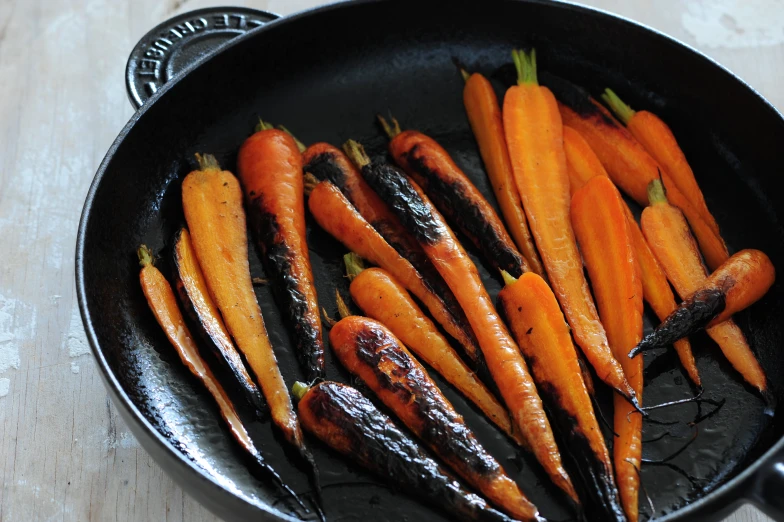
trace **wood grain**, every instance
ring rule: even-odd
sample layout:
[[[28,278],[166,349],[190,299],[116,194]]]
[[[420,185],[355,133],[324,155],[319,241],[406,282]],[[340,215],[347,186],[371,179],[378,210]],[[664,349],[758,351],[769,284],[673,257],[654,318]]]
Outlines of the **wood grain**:
[[[0,521],[149,521],[212,521],[217,519],[180,490],[136,443],[110,403],[87,348],[74,298],[73,253],[79,213],[91,179],[108,146],[133,112],[124,93],[124,65],[131,48],[148,29],[173,14],[216,4],[208,1],[0,0],[0,239],[0,384]],[[702,50],[744,78],[779,108],[784,108],[784,67],[784,45],[753,45],[730,48],[703,46]],[[658,1],[590,0],[589,4],[638,20],[700,48],[700,43],[683,23],[685,15],[695,17],[717,7],[718,0],[685,3],[673,0]],[[318,0],[228,1],[286,14],[324,3]],[[768,519],[750,507],[744,507],[727,520],[734,522],[761,522]],[[721,19],[728,29],[738,25],[731,12]]]

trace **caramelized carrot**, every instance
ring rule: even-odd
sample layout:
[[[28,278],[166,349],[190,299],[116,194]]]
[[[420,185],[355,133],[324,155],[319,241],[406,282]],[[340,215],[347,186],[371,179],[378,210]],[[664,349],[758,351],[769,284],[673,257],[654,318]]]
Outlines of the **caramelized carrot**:
[[[490,83],[482,74],[474,73],[469,76],[467,72],[462,71],[466,78],[463,99],[467,115],[497,201],[510,233],[531,270],[541,276],[546,277],[544,268],[534,243],[515,182],[505,137],[500,107],[495,92]]]
[[[518,251],[496,212],[482,194],[456,164],[444,148],[431,138],[420,132],[409,130],[401,132],[396,120],[392,120],[395,127],[390,127],[383,118],[378,116],[390,138],[389,152],[396,163],[424,189],[441,213],[462,231],[496,270],[504,270],[517,277],[530,270],[526,260]]]
[[[360,259],[354,254],[347,254],[344,258],[351,283],[350,288],[352,299],[365,315],[382,323],[412,351],[456,388],[474,404],[495,424],[517,443],[523,445],[524,441],[513,427],[508,413],[481,381],[466,365],[433,323],[421,310],[401,285],[385,270],[378,268],[363,269]]]
[[[251,378],[231,339],[218,310],[210,294],[193,248],[188,230],[183,228],[176,234],[174,247],[175,285],[182,305],[204,339],[222,365],[226,367],[239,386],[249,405],[257,411],[257,416],[267,411],[267,406],[260,391]]]
[[[685,155],[678,144],[669,126],[656,115],[648,111],[634,111],[627,105],[610,89],[606,89],[601,97],[619,119],[637,140],[647,151],[667,172],[678,189],[716,234],[720,234],[718,225],[708,208],[703,195]]]
[[[467,353],[475,353],[477,349],[475,340],[463,312],[451,291],[411,234],[407,232],[398,219],[383,200],[367,185],[358,169],[340,149],[325,143],[317,143],[307,148],[303,154],[306,172],[313,174],[317,179],[330,181],[337,187],[365,220],[404,258],[410,262],[426,283],[441,300],[456,324],[464,325],[464,332],[455,338],[465,347]]]
[[[440,297],[436,295],[412,265],[395,251],[351,205],[336,186],[326,180],[319,183],[311,193],[308,202],[309,209],[318,224],[350,250],[374,264],[388,271],[409,291],[422,301],[436,321],[466,349],[466,353],[477,366],[481,366],[481,354],[475,342],[469,324],[459,324],[449,311]]]
[[[624,126],[615,120],[607,109],[597,102],[584,90],[564,80],[548,74],[547,85],[553,89],[559,101],[559,108],[564,124],[572,127],[580,133],[596,154],[618,188],[633,198],[641,205],[647,205],[647,184],[654,179],[662,178],[674,205],[681,209],[686,216],[697,238],[706,261],[713,268],[717,267],[729,257],[726,246],[721,237],[717,234],[683,195],[671,179],[669,174],[643,147]]]
[[[296,142],[288,133],[274,128],[262,121],[256,132],[245,141],[240,149],[237,162],[239,175],[248,205],[250,227],[256,238],[266,273],[270,276],[282,313],[291,331],[296,354],[309,382],[324,375],[324,350],[319,309],[306,240],[302,162],[301,155]]]
[[[529,273],[516,280],[508,274],[503,274],[507,284],[497,296],[504,315],[521,350],[531,365],[531,370],[551,418],[563,435],[562,446],[572,462],[595,506],[602,520],[623,520],[624,516],[614,478],[611,460],[593,408],[591,398],[584,382],[576,350],[562,312],[552,291],[542,278],[535,274]]]
[[[650,187],[650,206],[643,211],[641,222],[643,232],[649,245],[664,269],[678,294],[684,298],[697,291],[709,276],[701,261],[696,244],[682,213],[668,202],[661,182],[654,180]],[[708,334],[720,347],[725,356],[746,381],[767,398],[768,388],[765,375],[749,346],[743,334],[731,318],[706,330]]]
[[[330,343],[342,364],[353,374],[360,378],[398,418],[461,477],[503,511],[519,520],[534,520],[538,518],[537,509],[525,496],[496,460],[484,449],[464,421],[430,378],[425,370],[391,332],[375,320],[352,315],[341,320],[330,331]]]
[[[221,170],[213,155],[198,156],[200,168],[187,175],[182,184],[182,204],[195,252],[210,293],[222,315],[227,328],[255,375],[269,406],[272,419],[287,441],[295,447],[303,458],[311,464],[312,478],[317,479],[315,465],[304,441],[301,429],[269,339],[251,281],[248,257],[248,245],[245,214],[242,205],[242,190],[236,177],[230,172]]]
[[[643,290],[643,296],[661,321],[676,309],[675,299],[666,276],[646,242],[638,224],[625,202],[624,207],[635,257],[639,267]],[[596,155],[582,136],[576,130],[564,125],[564,149],[566,156],[572,195],[594,176],[609,176]],[[701,386],[701,381],[689,340],[685,338],[675,340],[674,346],[681,362],[689,377],[697,386]]]
[[[442,275],[460,303],[476,335],[488,368],[516,424],[534,454],[555,484],[565,491],[574,502],[579,503],[575,490],[565,470],[540,398],[519,349],[498,315],[473,263],[440,214],[416,184],[389,164],[372,163],[363,168],[363,176],[379,195],[387,201],[403,223],[414,236]]]
[[[142,289],[150,309],[186,368],[201,382],[216,402],[220,413],[228,428],[232,437],[252,458],[254,468],[261,472],[266,479],[271,481],[279,488],[297,500],[296,494],[285,484],[277,473],[266,461],[252,441],[227,394],[200,355],[197,347],[180,311],[172,288],[161,272],[153,264],[152,254],[146,246],[142,245],[138,250],[138,256],[142,268],[139,276]]]
[[[601,319],[607,331],[609,341],[615,355],[621,362],[638,399],[642,401],[643,383],[643,371],[642,358],[630,359],[624,356],[640,340],[642,333],[643,290],[635,260],[629,228],[620,194],[608,177],[595,176],[576,192],[571,204],[571,219],[591,280]],[[639,471],[641,463],[642,441],[642,417],[622,397],[615,395],[614,429],[618,436],[614,444],[614,461],[621,498],[628,520],[636,522],[638,518]]]
[[[569,181],[563,145],[562,123],[555,98],[549,89],[538,84],[536,74],[535,51],[528,55],[521,51],[514,51],[513,55],[518,72],[518,85],[509,88],[504,99],[504,127],[517,186],[552,287],[560,303],[576,341],[601,380],[633,402],[637,401],[619,362],[614,358],[598,315],[584,274],[569,215]]]

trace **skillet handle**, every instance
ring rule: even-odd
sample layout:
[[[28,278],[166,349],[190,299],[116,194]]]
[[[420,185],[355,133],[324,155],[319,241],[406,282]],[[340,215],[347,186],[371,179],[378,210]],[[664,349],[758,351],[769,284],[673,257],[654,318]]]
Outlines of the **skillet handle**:
[[[766,464],[755,474],[748,493],[749,500],[768,516],[777,521],[784,521],[784,445],[774,453]]]
[[[130,55],[126,67],[126,87],[130,102],[137,109],[167,82],[176,77],[192,64],[200,60],[235,37],[280,18],[280,16],[269,12],[247,8],[227,7],[214,7],[187,12],[174,17],[160,24],[147,33],[136,45]]]

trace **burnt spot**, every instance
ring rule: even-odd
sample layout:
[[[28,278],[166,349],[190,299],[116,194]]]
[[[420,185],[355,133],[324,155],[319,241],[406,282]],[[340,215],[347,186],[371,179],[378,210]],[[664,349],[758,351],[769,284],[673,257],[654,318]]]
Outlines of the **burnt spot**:
[[[335,450],[400,488],[459,517],[469,520],[510,521],[508,517],[490,508],[484,500],[462,488],[454,478],[425,453],[419,445],[405,434],[386,416],[358,391],[348,386],[333,382],[325,382],[310,390],[300,407],[308,408],[315,419],[315,426],[304,425]]]
[[[476,201],[471,196],[471,187],[466,186],[466,182],[462,180],[450,180],[429,165],[418,144],[410,148],[404,155],[410,171],[415,179],[428,194],[438,209],[471,239],[495,268],[504,269],[515,277],[519,277],[523,274],[524,260],[513,245],[505,238],[502,230],[492,222],[491,208],[486,201]]]
[[[303,286],[307,283],[297,278],[292,269],[296,254],[290,247],[281,231],[275,215],[266,211],[262,195],[249,202],[249,225],[257,240],[265,270],[273,283],[273,292],[279,304],[280,311],[293,334],[296,355],[309,381],[324,377],[324,352],[323,341],[318,319],[319,313],[318,307],[312,310]]]
[[[356,353],[359,360],[372,369],[380,385],[395,395],[399,403],[404,404],[416,414],[416,426],[409,426],[428,446],[464,476],[484,480],[490,479],[502,472],[499,464],[481,445],[456,411],[442,396],[440,391],[420,366],[400,346],[395,338],[378,326],[368,324],[355,335]]]
[[[582,489],[581,497],[587,497],[589,501],[585,507],[587,513],[598,520],[626,521],[615,482],[612,468],[596,455],[588,439],[572,414],[564,408],[560,392],[550,382],[538,382],[537,387],[551,419],[557,428],[556,433],[561,440],[559,445],[567,457],[564,461],[571,478],[579,477],[580,481],[576,486]]]
[[[635,355],[640,352],[672,345],[675,341],[688,336],[704,328],[726,308],[726,297],[724,291],[716,288],[709,289],[699,290],[682,302],[680,306],[662,321],[658,327],[644,338],[633,351]]]
[[[362,168],[363,177],[368,183],[391,208],[409,232],[421,243],[432,245],[440,241],[444,233],[441,225],[431,212],[429,207],[414,188],[405,176],[394,167],[388,164],[372,163]]]
[[[549,88],[560,102],[569,107],[584,119],[594,118],[607,125],[615,127],[619,124],[600,110],[587,90],[558,76],[545,72],[539,74],[540,84]]]
[[[336,160],[336,156],[334,152],[323,152],[313,157],[304,167],[302,171],[311,173],[320,181],[330,181],[343,192],[346,181],[346,176]]]

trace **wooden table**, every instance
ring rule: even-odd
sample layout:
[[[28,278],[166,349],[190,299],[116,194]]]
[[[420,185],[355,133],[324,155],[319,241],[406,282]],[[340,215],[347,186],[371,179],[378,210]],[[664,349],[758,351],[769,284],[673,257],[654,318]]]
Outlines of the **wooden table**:
[[[148,29],[175,13],[215,4],[199,0],[137,0],[120,2],[107,0],[0,0],[0,236],[3,246],[0,255],[0,522],[58,520],[207,521],[216,518],[178,488],[138,445],[111,405],[88,349],[75,302],[73,254],[78,219],[87,188],[107,148],[133,112],[124,92],[124,65],[130,49]],[[784,108],[784,46],[780,0],[735,1],[705,0],[692,2],[662,1],[589,0],[589,4],[624,15],[664,31],[706,52],[748,81],[779,108]],[[229,4],[243,4],[285,14],[323,3],[319,0],[233,1]],[[728,519],[734,522],[767,520],[755,510],[747,506]]]

